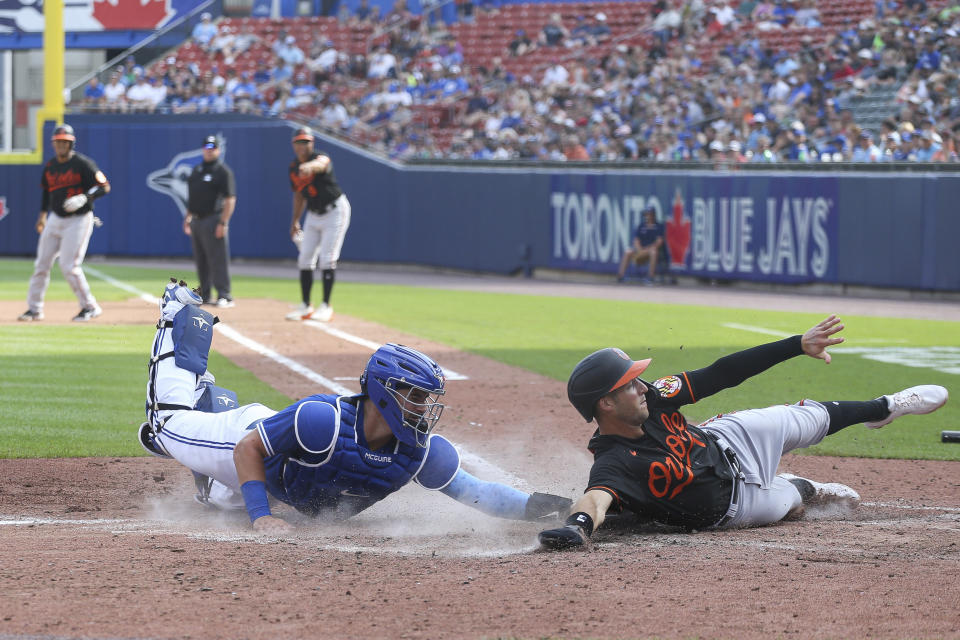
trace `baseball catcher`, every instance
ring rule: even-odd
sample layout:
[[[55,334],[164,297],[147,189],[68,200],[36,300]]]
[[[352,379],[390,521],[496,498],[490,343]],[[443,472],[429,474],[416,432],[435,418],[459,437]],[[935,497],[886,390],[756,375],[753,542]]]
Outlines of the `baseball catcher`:
[[[904,415],[929,413],[944,405],[949,395],[944,387],[926,384],[864,402],[839,401],[821,402],[805,400],[793,405],[781,405],[717,416],[695,427],[680,412],[682,407],[736,385],[782,361],[803,354],[831,363],[827,347],[843,342],[841,320],[832,315],[803,334],[731,354],[702,369],[661,377],[650,383],[640,377],[652,360],[632,361],[621,349],[605,348],[585,357],[574,369],[568,381],[568,399],[588,423],[596,419],[598,427],[587,447],[595,455],[587,488],[562,528],[541,531],[539,540],[547,550],[583,546],[608,513],[626,509],[653,521],[694,529],[762,526],[789,517],[799,517],[808,506],[829,503],[855,507],[860,497],[853,489],[837,483],[821,483],[776,471],[783,453],[812,445],[850,425],[861,423],[877,429]]]
[[[432,433],[441,416],[445,381],[442,369],[431,358],[411,348],[391,343],[383,345],[370,357],[360,378],[361,394],[355,396],[311,395],[278,412],[260,404],[237,406],[235,394],[218,386],[206,368],[215,317],[199,307],[203,299],[183,283],[174,281],[165,288],[161,302],[161,316],[153,344],[147,388],[146,417],[138,433],[142,446],[153,455],[174,458],[192,470],[197,480],[199,502],[223,508],[245,507],[255,530],[267,533],[290,532],[291,525],[271,513],[268,495],[305,514],[349,518],[411,482],[446,495],[490,515],[503,518],[536,521],[560,520],[567,512],[571,499],[545,493],[528,494],[499,483],[482,481],[461,469],[458,451],[445,437]]]

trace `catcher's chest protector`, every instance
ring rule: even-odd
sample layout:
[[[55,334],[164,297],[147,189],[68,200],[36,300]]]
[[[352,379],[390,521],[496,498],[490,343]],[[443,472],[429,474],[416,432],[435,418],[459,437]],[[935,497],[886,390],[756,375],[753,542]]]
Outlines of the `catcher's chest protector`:
[[[393,450],[374,452],[358,443],[356,434],[357,408],[354,404],[343,402],[333,395],[329,403],[339,410],[340,426],[333,453],[327,452],[284,461],[283,482],[289,502],[299,511],[313,515],[329,510],[338,517],[348,517],[370,506],[410,482],[420,468],[429,448],[409,446],[398,442]]]

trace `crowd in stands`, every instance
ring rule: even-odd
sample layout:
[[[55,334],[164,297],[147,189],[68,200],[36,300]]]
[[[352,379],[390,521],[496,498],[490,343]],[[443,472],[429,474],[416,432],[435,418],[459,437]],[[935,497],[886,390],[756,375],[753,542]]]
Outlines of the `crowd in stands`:
[[[479,63],[465,58],[462,45],[441,20],[429,15],[413,16],[401,0],[385,16],[363,1],[355,13],[338,17],[345,25],[368,25],[371,35],[366,52],[342,50],[319,32],[308,47],[281,29],[268,41],[249,24],[218,26],[206,15],[191,38],[207,54],[210,65],[183,64],[175,54],[145,70],[129,61],[113,70],[105,86],[95,77],[84,90],[85,107],[118,112],[243,112],[304,119],[316,126],[359,141],[391,157],[496,160],[618,161],[622,160],[689,161],[736,163],[815,162],[957,162],[960,149],[960,0],[876,0],[870,12],[825,32],[820,0],[651,0],[646,23],[633,25],[627,35],[615,37],[602,10],[570,20],[555,11],[537,33],[515,30],[499,56]],[[879,86],[894,96],[889,112],[876,129],[863,128],[853,119],[856,102]],[[456,4],[465,20],[497,20],[497,3],[461,1]],[[764,33],[802,33],[795,47],[769,47]],[[547,51],[550,61],[544,67],[524,71],[523,58]],[[255,48],[262,52],[253,69],[235,64]]]

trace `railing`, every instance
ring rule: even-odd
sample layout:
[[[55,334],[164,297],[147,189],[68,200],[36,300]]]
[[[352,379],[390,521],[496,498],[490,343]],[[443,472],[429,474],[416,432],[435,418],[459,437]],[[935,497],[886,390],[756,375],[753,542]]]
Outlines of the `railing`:
[[[196,7],[186,15],[169,24],[80,78],[68,86],[65,91],[70,96],[71,102],[76,98],[82,99],[82,88],[95,76],[105,81],[101,74],[121,63],[132,54],[137,65],[145,66],[167,51],[179,45],[192,36],[192,30],[202,13],[207,12],[217,15],[222,12],[223,0],[207,0]],[[74,95],[79,91],[80,96]]]

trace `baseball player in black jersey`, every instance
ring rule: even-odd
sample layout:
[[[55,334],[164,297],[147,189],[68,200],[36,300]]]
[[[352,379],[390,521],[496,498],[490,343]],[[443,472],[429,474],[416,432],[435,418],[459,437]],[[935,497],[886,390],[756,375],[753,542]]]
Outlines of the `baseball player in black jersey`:
[[[50,279],[50,270],[55,259],[59,256],[62,273],[79,301],[81,309],[73,321],[87,321],[103,313],[91,292],[81,267],[94,226],[93,201],[110,192],[109,182],[92,159],[75,151],[76,137],[72,126],[65,124],[56,127],[51,138],[55,156],[45,164],[41,180],[42,204],[36,225],[39,238],[34,272],[30,280],[28,296],[28,309],[17,318],[21,321],[37,321],[43,319],[44,296]]]
[[[290,320],[303,320],[311,318],[326,322],[332,320],[333,312],[330,302],[337,264],[344,239],[350,223],[351,207],[347,198],[338,185],[329,156],[314,150],[314,136],[310,129],[302,128],[295,132],[292,143],[295,156],[289,167],[289,177],[293,195],[293,207],[290,235],[299,248],[298,263],[302,300],[302,305],[285,317]],[[311,303],[314,271],[319,264],[322,273],[323,299],[320,308],[316,310]],[[307,215],[301,227],[304,209]]]
[[[934,385],[921,385],[865,402],[809,401],[719,415],[695,427],[680,412],[681,407],[736,385],[782,361],[803,354],[830,362],[827,347],[843,342],[841,320],[832,315],[805,333],[726,356],[704,368],[663,377],[649,383],[640,378],[651,360],[632,361],[622,350],[607,347],[588,356],[575,367],[568,381],[568,398],[587,422],[597,419],[598,427],[587,447],[595,454],[588,485],[563,527],[540,532],[541,545],[551,550],[584,545],[609,512],[627,509],[646,519],[692,529],[760,526],[802,515],[806,507],[828,503],[850,507],[858,505],[860,496],[851,488],[835,483],[823,483],[776,472],[783,453],[812,445],[848,426],[864,422],[868,428],[880,428],[901,415],[930,413],[947,402],[947,389]]]

